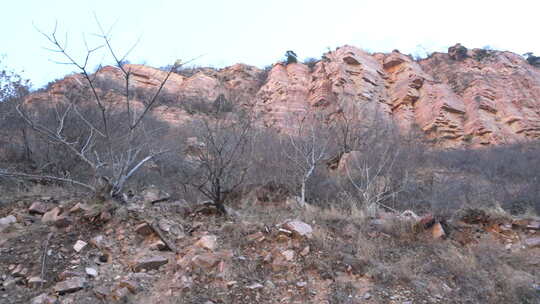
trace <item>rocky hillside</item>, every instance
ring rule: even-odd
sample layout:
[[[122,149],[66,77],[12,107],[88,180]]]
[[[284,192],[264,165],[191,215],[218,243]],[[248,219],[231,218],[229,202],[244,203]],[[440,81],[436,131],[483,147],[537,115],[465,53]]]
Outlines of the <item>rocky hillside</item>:
[[[418,128],[442,147],[475,146],[517,142],[540,137],[540,69],[531,65],[522,57],[515,53],[480,49],[468,50],[459,44],[450,48],[448,53],[435,53],[419,62],[397,51],[387,54],[378,53],[370,54],[356,47],[344,46],[323,55],[321,60],[308,65],[300,63],[287,64],[279,63],[264,71],[252,66],[240,64],[217,70],[207,68],[179,71],[167,82],[166,91],[176,97],[171,103],[161,106],[157,111],[165,119],[171,122],[180,122],[189,115],[173,104],[180,105],[188,98],[210,103],[220,98],[252,106],[261,114],[261,122],[268,126],[285,127],[294,113],[313,110],[320,110],[329,115],[336,113],[346,113],[350,118],[373,119],[395,123],[405,133],[412,128]],[[157,69],[140,65],[129,65],[136,87],[155,88],[167,73]],[[77,76],[71,76],[53,85],[49,92],[33,95],[30,99],[48,99],[52,96],[62,95],[67,83],[72,83]],[[97,74],[105,81],[122,81],[122,74],[114,67],[105,67]]]
[[[0,140],[0,303],[172,303],[224,304],[229,303],[402,303],[540,303],[540,188],[537,177],[540,166],[540,122],[540,70],[514,53],[465,48],[456,44],[447,54],[437,53],[419,61],[396,51],[389,54],[370,54],[348,45],[323,55],[321,60],[302,63],[279,63],[265,69],[239,64],[219,70],[207,68],[175,68],[174,73],[142,65],[103,67],[94,74],[72,74],[19,101],[8,103]],[[309,132],[288,133],[304,114],[314,114],[318,124],[308,125]],[[494,146],[487,149],[432,149],[433,145],[444,148]]]
[[[463,210],[452,219],[443,221],[429,213],[419,217],[411,211],[400,213],[382,213],[374,218],[365,218],[360,210],[347,215],[338,209],[300,208],[292,201],[268,202],[259,201],[238,207],[235,215],[227,218],[215,215],[217,210],[203,204],[189,204],[184,201],[160,201],[161,195],[154,189],[148,189],[128,204],[120,206],[111,202],[97,206],[86,198],[54,192],[55,196],[44,196],[48,190],[40,187],[36,196],[2,197],[6,204],[0,205],[0,303],[66,304],[71,303],[202,303],[206,304],[229,303],[400,303],[538,303],[540,290],[539,279],[540,221],[529,218],[513,218],[503,213],[491,213],[477,209]]]

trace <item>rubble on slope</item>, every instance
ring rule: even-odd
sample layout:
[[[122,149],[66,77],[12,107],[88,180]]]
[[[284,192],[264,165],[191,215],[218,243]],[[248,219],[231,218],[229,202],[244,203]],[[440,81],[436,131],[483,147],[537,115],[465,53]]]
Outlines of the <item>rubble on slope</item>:
[[[4,221],[18,226],[0,233],[4,241],[0,250],[0,303],[92,303],[96,301],[140,303],[172,303],[181,296],[186,303],[211,301],[215,303],[273,303],[272,298],[288,303],[336,301],[340,303],[417,303],[442,303],[459,287],[442,277],[438,278],[441,282],[417,282],[417,284],[435,284],[439,293],[430,295],[421,293],[406,284],[395,285],[389,290],[370,269],[375,266],[358,251],[348,249],[358,237],[378,242],[401,238],[400,242],[406,242],[412,236],[422,246],[450,243],[460,246],[473,246],[486,240],[500,244],[513,254],[536,253],[540,249],[538,219],[493,219],[481,212],[465,211],[456,219],[442,221],[430,214],[418,215],[411,211],[396,214],[384,212],[368,221],[365,230],[356,230],[354,221],[342,227],[323,215],[310,218],[305,214],[296,218],[286,218],[294,214],[284,205],[269,207],[283,218],[279,221],[263,220],[252,222],[243,217],[223,218],[205,214],[196,206],[190,212],[174,213],[165,207],[134,203],[116,207],[128,209],[123,217],[118,212],[104,221],[100,214],[107,211],[81,207],[83,200],[62,201],[48,212],[31,201],[2,205],[2,214],[9,214]],[[64,225],[53,225],[61,217]]]

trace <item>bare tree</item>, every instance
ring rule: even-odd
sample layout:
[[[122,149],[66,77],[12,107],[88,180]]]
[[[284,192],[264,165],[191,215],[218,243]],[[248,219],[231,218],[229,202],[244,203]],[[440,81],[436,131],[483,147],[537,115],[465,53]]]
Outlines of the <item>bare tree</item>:
[[[291,164],[295,178],[300,188],[300,204],[306,203],[306,187],[308,182],[315,172],[318,166],[326,162],[331,157],[332,140],[329,130],[321,115],[314,114],[301,116],[297,118],[298,122],[291,122],[292,129],[287,136],[284,154]]]
[[[191,126],[194,137],[190,137],[183,167],[183,184],[194,189],[210,200],[222,214],[226,214],[225,203],[229,196],[244,183],[250,169],[251,161],[252,141],[254,134],[250,117],[245,113],[224,112],[218,107],[215,113],[202,118]]]
[[[5,56],[0,56],[0,148],[1,158],[9,158],[10,154],[20,152],[13,149],[16,145],[16,137],[21,136],[24,143],[27,143],[27,127],[23,124],[21,119],[17,113],[16,107],[21,101],[30,92],[30,82],[4,65]],[[28,157],[28,145],[26,145],[26,153],[20,153]]]
[[[130,82],[132,73],[129,67],[123,64],[133,47],[122,56],[118,56],[111,46],[110,30],[106,32],[96,18],[100,33],[98,35],[103,44],[93,48],[86,46],[86,54],[82,60],[76,60],[66,49],[66,41],[59,41],[56,26],[50,35],[40,31],[52,46],[52,50],[62,55],[67,60],[60,63],[75,66],[80,73],[75,79],[79,82],[78,86],[81,91],[86,92],[91,101],[67,97],[64,103],[47,104],[48,110],[53,112],[54,122],[47,124],[41,123],[38,118],[40,113],[36,113],[31,105],[20,104],[15,109],[32,130],[50,142],[66,150],[88,169],[91,177],[87,180],[80,180],[68,175],[63,176],[15,172],[5,169],[0,170],[0,176],[41,180],[49,180],[77,185],[93,192],[101,191],[97,186],[101,180],[104,185],[101,189],[110,197],[119,198],[126,183],[144,164],[167,151],[147,144],[144,139],[152,130],[145,129],[149,114],[155,107],[169,77],[178,64],[173,65],[170,70],[162,75],[161,81],[154,93],[142,102],[142,106],[135,107],[133,98],[130,92],[133,86]],[[97,73],[91,74],[88,67],[91,56],[100,48],[105,48],[113,59],[116,67],[124,77],[124,97],[120,104],[106,101],[96,86]],[[72,131],[73,124],[68,126],[68,121],[74,121],[77,126],[83,130],[74,137],[67,134]],[[93,119],[85,114],[85,109],[91,109],[98,119]],[[123,123],[116,121],[121,116]]]
[[[14,99],[19,99],[24,96],[28,94],[30,88],[30,84],[29,80],[25,79],[17,73],[9,69],[4,65],[3,61],[5,61],[5,56],[0,56],[0,103],[8,102]],[[0,111],[0,115],[4,112]]]
[[[360,133],[361,138],[358,146],[353,150],[344,155],[341,160],[341,166],[346,176],[346,181],[351,185],[354,196],[358,198],[360,203],[369,209],[375,209],[379,207],[383,207],[389,210],[396,211],[385,203],[394,200],[402,190],[408,179],[408,168],[401,166],[400,157],[404,157],[402,151],[403,145],[401,144],[399,136],[392,127],[376,120],[370,127]]]

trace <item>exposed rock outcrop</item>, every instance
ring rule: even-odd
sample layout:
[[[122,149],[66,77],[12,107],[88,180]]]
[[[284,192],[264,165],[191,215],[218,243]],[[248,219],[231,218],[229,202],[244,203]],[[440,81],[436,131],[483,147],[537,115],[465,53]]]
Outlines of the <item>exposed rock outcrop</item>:
[[[173,73],[163,89],[174,99],[171,104],[162,104],[155,109],[155,113],[164,120],[177,125],[190,120],[194,115],[183,106],[189,98],[210,104],[225,100],[234,104],[254,108],[260,115],[260,125],[287,128],[306,112],[318,111],[330,117],[336,113],[346,113],[350,118],[362,120],[379,120],[386,123],[395,123],[404,134],[413,129],[421,130],[440,147],[475,146],[498,144],[540,138],[540,69],[530,64],[522,57],[514,53],[481,49],[470,50],[459,44],[449,48],[448,53],[436,53],[423,60],[418,61],[398,52],[370,54],[354,46],[344,46],[323,55],[322,60],[309,67],[301,63],[275,64],[268,72],[248,65],[238,64],[222,69],[199,69],[193,74]],[[141,65],[125,65],[126,70],[131,71],[131,83],[135,88],[156,89],[166,75],[165,71]],[[34,94],[27,98],[26,103],[48,100],[62,100],[72,86],[80,86],[84,81],[80,75],[72,75],[52,85],[48,91]],[[97,74],[104,80],[122,80],[122,73],[115,67],[105,67]]]

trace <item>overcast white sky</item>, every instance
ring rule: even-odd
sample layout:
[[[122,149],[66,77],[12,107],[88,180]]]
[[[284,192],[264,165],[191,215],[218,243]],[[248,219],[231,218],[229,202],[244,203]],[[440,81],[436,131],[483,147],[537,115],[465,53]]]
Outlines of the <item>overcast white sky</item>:
[[[240,62],[262,67],[281,59],[286,50],[294,50],[300,58],[319,57],[329,48],[350,44],[372,51],[390,51],[397,48],[404,53],[415,53],[424,49],[431,51],[443,51],[458,41],[469,48],[489,46],[522,54],[529,51],[540,54],[539,24],[540,0],[491,1],[477,0],[428,1],[334,0],[330,1],[308,0],[228,0],[224,1],[212,0],[132,0],[128,1],[98,0],[16,0],[3,2],[0,20],[0,53],[7,56],[4,64],[30,78],[36,88],[73,71],[73,67],[54,64],[51,60],[59,59],[55,54],[45,50],[48,42],[35,30],[34,25],[44,31],[52,31],[57,20],[59,37],[68,32],[68,51],[81,60],[85,52],[81,34],[86,33],[90,44],[97,45],[91,34],[97,32],[94,13],[98,16],[102,24],[108,26],[115,24],[112,35],[113,45],[119,52],[125,51],[140,38],[139,44],[128,59],[132,62],[161,66],[171,63],[178,59],[189,59],[203,55],[195,64],[221,67]],[[93,64],[106,58],[103,54],[97,54]]]

